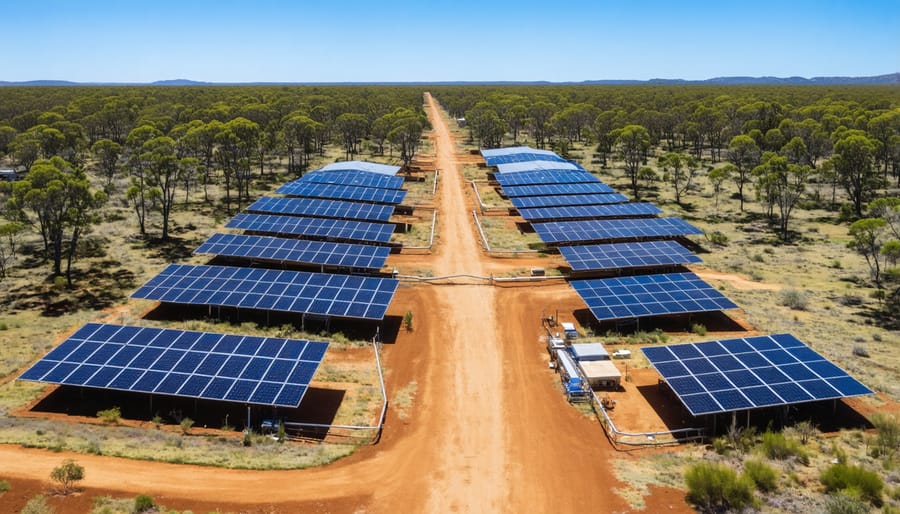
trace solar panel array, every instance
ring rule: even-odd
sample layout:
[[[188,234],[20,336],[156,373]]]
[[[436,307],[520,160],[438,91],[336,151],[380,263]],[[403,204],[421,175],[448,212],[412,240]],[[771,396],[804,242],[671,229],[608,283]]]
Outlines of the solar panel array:
[[[382,268],[390,252],[390,247],[343,243],[313,241],[260,236],[225,234],[214,234],[193,252],[197,254],[207,254],[270,261],[372,269],[376,270]]]
[[[531,224],[535,231],[545,243],[565,243],[582,241],[627,240],[647,238],[661,238],[703,234],[703,232],[680,218],[649,218],[647,219],[617,219],[603,220],[561,221]]]
[[[661,209],[650,203],[620,203],[612,204],[529,208],[519,209],[520,216],[527,221],[562,219],[591,219],[625,217],[640,217],[655,216],[661,213]]]
[[[302,197],[332,199],[356,201],[395,205],[401,203],[406,194],[405,190],[338,185],[307,182],[301,180],[288,183],[277,189],[276,193],[292,196]]]
[[[525,146],[521,147],[513,147],[493,149],[483,149],[481,152],[484,159],[488,166],[497,166],[498,164],[531,161],[553,161],[564,162],[566,161],[552,151],[535,149]]]
[[[404,181],[403,177],[391,176],[369,171],[349,170],[335,172],[317,170],[306,174],[299,179],[288,183],[290,184],[302,182],[322,184],[343,185],[374,188],[391,189],[400,189]]]
[[[627,202],[628,198],[623,195],[616,193],[608,194],[590,194],[568,195],[542,196],[523,196],[510,198],[513,205],[518,209],[544,207],[573,206],[582,205],[597,205],[621,203]]]
[[[738,306],[693,273],[670,273],[672,274],[642,275],[602,279],[574,280],[569,282],[583,299],[595,317],[600,321],[661,315],[702,312],[734,309]]]
[[[287,216],[256,214],[238,214],[227,223],[225,227],[247,230],[252,232],[322,238],[347,241],[364,241],[378,243],[388,243],[394,230],[394,225],[390,224],[293,216]]]
[[[347,202],[334,200],[287,198],[265,196],[259,199],[248,207],[246,211],[261,213],[267,213],[328,218],[387,222],[394,211],[394,206],[366,203]]]
[[[306,272],[205,265],[196,266],[172,264],[132,294],[132,298],[144,299],[179,304],[221,306],[331,316],[381,320],[399,284],[397,279]]]
[[[577,246],[562,246],[558,249],[575,271],[602,270],[609,270],[642,267],[658,267],[702,262],[700,258],[675,241],[668,240],[654,241]]]
[[[873,394],[871,390],[790,334],[775,335],[642,348],[644,354],[666,381],[692,415],[708,414]]]
[[[522,155],[517,157],[519,160],[510,162],[500,163],[496,165],[497,170],[499,174],[508,174],[541,170],[547,171],[556,170],[565,170],[569,171],[578,170],[585,170],[579,165],[568,161],[546,160],[535,160],[530,157],[536,157],[538,156]]]
[[[577,183],[597,182],[597,178],[585,171],[581,171],[559,170],[555,169],[553,170],[546,170],[528,171],[516,173],[499,174],[495,174],[495,178],[502,187],[526,185]]]
[[[503,187],[503,191],[506,196],[511,197],[534,196],[565,195],[596,194],[614,193],[615,191],[609,186],[598,181],[599,182],[583,183],[549,184]]]
[[[361,171],[380,174],[394,177],[401,168],[397,166],[361,161],[342,161],[329,164],[322,167],[319,171],[331,172],[356,171]]]
[[[295,407],[299,405],[328,347],[327,342],[197,332],[144,327],[88,323],[18,377],[25,380],[86,387],[168,395],[243,403]]]

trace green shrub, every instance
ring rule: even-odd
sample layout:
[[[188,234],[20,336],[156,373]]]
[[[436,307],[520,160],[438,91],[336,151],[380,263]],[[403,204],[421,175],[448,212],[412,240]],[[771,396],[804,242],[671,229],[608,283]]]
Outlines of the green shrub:
[[[711,243],[720,246],[726,246],[729,240],[725,234],[720,231],[714,231],[707,234],[707,238]]]
[[[754,484],[748,477],[740,477],[729,467],[715,463],[701,462],[688,468],[685,474],[685,480],[688,490],[687,499],[701,511],[708,512],[714,512],[728,509],[736,511],[756,505],[756,500],[753,494]]]
[[[829,495],[825,503],[825,513],[830,514],[867,514],[871,511],[868,505],[856,498],[843,494]]]
[[[785,289],[781,291],[780,300],[780,304],[788,307],[793,310],[806,310],[808,306],[808,302],[806,294],[802,291],[794,289]]]
[[[8,481],[4,480],[0,480],[0,493],[4,493],[9,491],[11,489],[11,485]]]
[[[697,335],[701,336],[705,336],[707,332],[707,328],[702,324],[696,323],[691,325],[691,332]]]
[[[777,490],[778,474],[774,468],[763,462],[753,460],[749,460],[744,463],[744,475],[748,477],[755,484],[757,489],[764,492],[768,492]]]
[[[118,424],[121,418],[121,409],[117,406],[109,409],[103,410],[97,412],[97,417],[104,422],[102,423],[113,425]]]
[[[873,449],[874,456],[882,456],[891,457],[900,445],[900,423],[894,416],[881,413],[876,413],[869,419],[876,429],[875,447]]]
[[[47,503],[46,498],[41,494],[30,499],[29,500],[21,511],[21,514],[52,514],[56,511]]]
[[[152,496],[144,494],[136,496],[134,504],[134,512],[141,513],[153,509],[155,505]]]
[[[828,492],[838,492],[858,497],[875,505],[880,505],[884,483],[877,473],[861,467],[839,463],[829,467],[820,475],[820,479]]]
[[[778,460],[785,460],[795,456],[802,464],[808,464],[808,457],[807,453],[800,443],[796,440],[785,437],[782,433],[768,431],[763,434],[762,444],[764,453],[768,458]]]
[[[728,439],[725,436],[721,436],[714,439],[712,445],[715,452],[720,455],[726,455],[730,448]]]
[[[186,435],[190,433],[190,431],[193,426],[195,422],[190,418],[186,417],[182,419],[180,424],[182,433]]]
[[[59,466],[53,469],[50,475],[51,480],[58,483],[62,488],[62,493],[67,494],[76,482],[83,480],[85,471],[83,466],[79,465],[73,460],[67,459]]]

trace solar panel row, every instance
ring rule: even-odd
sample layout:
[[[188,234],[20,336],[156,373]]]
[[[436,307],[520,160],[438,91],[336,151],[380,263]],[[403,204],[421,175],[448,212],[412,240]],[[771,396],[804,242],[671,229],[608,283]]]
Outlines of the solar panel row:
[[[520,215],[527,221],[563,219],[591,219],[625,217],[642,217],[655,216],[662,212],[659,208],[650,203],[637,202],[630,203],[572,206],[527,208],[519,209]]]
[[[643,348],[643,353],[662,376],[692,414],[696,415],[871,394],[871,390],[790,334],[775,335]]]
[[[186,331],[145,327],[88,323],[18,377],[25,380],[107,389],[190,397],[244,403],[298,407],[326,351],[328,343],[311,341]]]
[[[494,149],[482,149],[481,153],[485,161],[488,166],[497,166],[498,164],[533,161],[551,161],[566,162],[553,151],[535,149],[525,146]]]
[[[601,321],[605,320],[635,318],[649,316],[735,309],[737,305],[723,295],[712,286],[692,273],[672,273],[656,275],[641,275],[617,278],[578,280],[573,280],[569,282],[580,295],[596,318]]]
[[[201,265],[197,266],[172,264],[132,294],[134,298],[181,304],[220,306],[332,316],[382,320],[398,285],[396,279],[220,266]]]
[[[597,205],[621,203],[627,202],[628,198],[623,195],[616,193],[610,193],[608,194],[589,194],[567,195],[541,196],[532,196],[514,197],[510,198],[513,205],[518,209],[529,208],[552,207],[587,205]]]
[[[517,186],[504,187],[502,192],[509,197],[534,196],[566,195],[595,194],[615,193],[615,191],[609,186],[598,181],[599,182],[581,183],[549,184]]]
[[[536,160],[529,158],[523,160],[511,160],[496,164],[498,174],[510,174],[535,171],[540,170],[566,170],[571,171],[578,170],[585,171],[580,165],[567,161],[547,160]]]
[[[495,174],[495,178],[502,187],[530,185],[575,183],[580,183],[599,182],[599,180],[591,174],[585,171],[581,171],[561,170],[555,169],[551,170],[526,171],[515,173]]]
[[[701,262],[700,258],[675,241],[664,240],[642,242],[576,246],[559,246],[559,251],[575,271],[620,269],[640,267],[658,267]]]
[[[651,218],[647,219],[621,219],[605,220],[561,221],[531,224],[540,238],[546,243],[562,243],[582,241],[622,240],[648,238],[660,238],[702,234],[703,232],[680,218]]]
[[[312,241],[260,236],[225,234],[215,234],[194,251],[195,254],[208,254],[271,261],[372,269],[381,269],[390,252],[390,248],[383,246],[376,246],[356,244]]]
[[[319,169],[318,171],[334,172],[339,171],[361,171],[373,173],[377,173],[389,176],[395,176],[401,168],[397,166],[361,161],[342,161],[329,164]]]
[[[362,241],[378,243],[388,243],[394,230],[395,225],[391,224],[304,217],[255,214],[238,214],[227,223],[225,227],[240,229],[262,233],[305,236],[347,241]]]
[[[283,198],[266,196],[259,199],[247,208],[248,212],[268,213],[326,218],[387,222],[393,213],[394,207],[390,205],[382,205],[366,203],[345,202],[333,200],[317,199]]]
[[[356,201],[395,205],[401,203],[407,191],[396,189],[389,189],[341,185],[307,182],[302,179],[285,184],[276,190],[276,193],[293,196]]]
[[[389,189],[399,189],[403,186],[404,178],[367,171],[354,170],[336,171],[319,171],[317,170],[306,174],[299,179],[289,183],[303,182],[323,184],[342,185],[347,185],[361,187]]]

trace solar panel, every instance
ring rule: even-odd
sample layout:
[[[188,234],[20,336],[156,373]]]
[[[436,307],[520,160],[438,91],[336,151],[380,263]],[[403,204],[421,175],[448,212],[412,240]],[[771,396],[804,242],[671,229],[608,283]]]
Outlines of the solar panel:
[[[502,187],[528,185],[599,182],[598,179],[588,172],[579,170],[575,171],[571,170],[552,169],[550,170],[544,170],[526,171],[515,173],[495,174],[495,178]]]
[[[598,181],[599,182],[581,183],[547,184],[534,185],[512,186],[502,188],[505,195],[509,197],[534,196],[569,195],[588,194],[603,194],[616,192],[610,186]]]
[[[707,414],[872,394],[871,390],[790,334],[775,335],[699,343],[691,343],[642,348],[644,354],[679,397],[687,409],[694,415]],[[803,358],[795,359],[789,350],[802,349]]]
[[[574,271],[618,269],[642,267],[659,267],[702,262],[700,258],[675,241],[663,240],[641,242],[578,246],[562,246],[558,249]]]
[[[65,355],[52,351],[24,372],[19,379],[58,384],[207,399],[221,399],[242,403],[298,407],[329,343],[300,340],[192,332],[168,329],[89,323],[62,343],[76,350]],[[196,348],[201,338],[217,341],[226,338],[236,338],[243,343],[228,353]],[[273,345],[296,348],[299,358],[271,358],[257,354],[258,348]],[[139,357],[125,361],[109,361],[99,365],[90,364],[87,359],[96,354],[116,355],[126,351]],[[123,344],[115,341],[114,336],[122,331],[131,331],[130,342]],[[200,360],[213,357],[218,362],[229,362],[224,366],[203,366]],[[150,342],[165,339],[169,346],[167,350],[149,346]],[[267,373],[274,368],[282,371],[276,373]],[[294,373],[298,369],[305,370],[302,374]],[[278,394],[286,389],[290,394]]]
[[[315,199],[285,198],[266,196],[259,199],[248,207],[247,211],[251,212],[281,214],[325,218],[330,218],[387,222],[394,211],[394,206],[364,203],[346,202],[333,200]]]
[[[506,163],[539,160],[550,161],[565,161],[555,153],[551,151],[531,148],[526,146],[520,146],[518,147],[512,147],[493,149],[482,149],[481,154],[488,166],[495,166],[501,163]]]
[[[499,174],[510,174],[540,170],[585,170],[582,167],[574,163],[562,160],[548,160],[539,155],[531,154],[522,154],[517,156],[513,156],[502,158],[507,162],[502,162],[495,164]]]
[[[656,216],[663,211],[651,203],[636,202],[631,203],[553,207],[543,207],[519,209],[520,214],[526,221],[564,219],[592,219],[603,218]]]
[[[302,180],[286,183],[277,189],[276,193],[292,196],[329,199],[346,200],[361,202],[370,202],[382,204],[400,204],[407,193],[400,189],[389,189],[327,184],[307,182]]]
[[[703,232],[680,218],[648,218],[646,219],[619,219],[575,221],[560,221],[532,224],[533,229],[544,243],[563,243],[581,241],[605,241],[673,237],[702,234]]]
[[[569,282],[583,299],[595,317],[600,321],[662,315],[736,309],[737,305],[723,295],[711,285],[705,282],[693,273],[673,273],[671,274],[647,275],[602,279],[574,280]],[[702,364],[700,359],[684,360],[686,366]],[[705,372],[697,366],[696,373]]]
[[[380,269],[384,264],[390,252],[390,247],[342,243],[313,241],[272,237],[226,234],[216,233],[193,252],[197,254],[209,254],[260,260],[371,269]]]
[[[396,175],[401,168],[397,166],[361,161],[342,161],[329,164],[321,168],[317,171],[326,171],[330,172],[339,171],[363,171],[373,173],[377,173],[390,176]]]
[[[363,241],[379,243],[388,243],[394,231],[394,224],[372,223],[366,222],[289,216],[251,214],[243,213],[237,215],[226,224],[227,228],[241,229],[253,232],[323,238],[331,240],[354,241]]]
[[[628,201],[627,197],[621,194],[615,193],[608,193],[604,194],[564,195],[515,197],[509,199],[517,209],[530,208],[562,206],[593,205],[597,205],[623,203]]]
[[[176,304],[209,305],[343,317],[382,320],[400,282],[396,279],[317,273],[206,265],[197,266],[172,264],[132,294],[132,298],[144,299]]]
[[[340,185],[347,185],[361,187],[392,189],[400,189],[404,181],[403,177],[392,176],[374,172],[357,170],[347,170],[343,171],[315,171],[305,174],[301,178],[289,183],[301,182]]]

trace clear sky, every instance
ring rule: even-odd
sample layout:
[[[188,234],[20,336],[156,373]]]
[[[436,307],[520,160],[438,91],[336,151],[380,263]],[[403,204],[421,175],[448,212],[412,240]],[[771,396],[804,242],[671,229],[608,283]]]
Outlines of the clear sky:
[[[232,1],[228,0],[148,0],[141,2],[106,0],[0,0],[4,49],[0,65],[0,81],[55,79],[88,82],[143,82],[179,78],[217,82],[509,81],[678,78],[702,79],[720,76],[867,76],[900,71],[900,0],[750,0],[738,1],[666,0],[454,0],[293,0]]]

